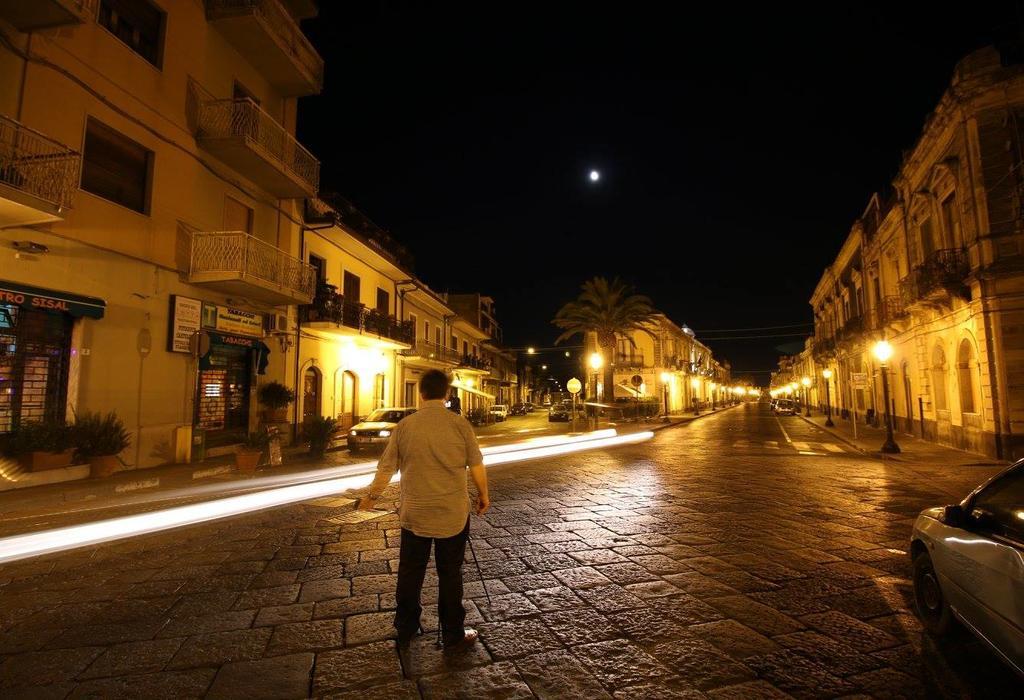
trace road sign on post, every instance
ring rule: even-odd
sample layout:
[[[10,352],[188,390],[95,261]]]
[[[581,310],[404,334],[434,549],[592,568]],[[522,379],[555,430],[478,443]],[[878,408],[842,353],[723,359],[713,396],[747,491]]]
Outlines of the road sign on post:
[[[582,385],[579,379],[574,377],[566,382],[566,388],[572,396],[572,432],[576,433],[577,408],[576,404],[577,396],[582,389]]]
[[[867,373],[851,373],[851,380],[854,387],[855,388],[863,389],[868,388],[868,384]]]

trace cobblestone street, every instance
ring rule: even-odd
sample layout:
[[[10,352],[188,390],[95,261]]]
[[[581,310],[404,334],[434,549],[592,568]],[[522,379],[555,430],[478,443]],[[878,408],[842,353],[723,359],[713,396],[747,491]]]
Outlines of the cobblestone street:
[[[913,612],[907,544],[913,518],[923,507],[956,501],[999,468],[985,463],[926,464],[868,458],[797,417],[774,418],[765,405],[750,404],[657,433],[640,445],[490,469],[493,509],[472,524],[482,583],[470,556],[465,567],[468,624],[480,628],[482,645],[446,658],[434,647],[436,579],[427,573],[423,635],[402,660],[395,651],[391,627],[399,530],[392,514],[356,523],[330,522],[352,508],[346,499],[326,499],[0,567],[0,696],[7,698],[119,697],[302,698],[574,697],[578,698],[1007,697],[1021,694],[1020,681],[968,633],[937,642],[924,635]]]

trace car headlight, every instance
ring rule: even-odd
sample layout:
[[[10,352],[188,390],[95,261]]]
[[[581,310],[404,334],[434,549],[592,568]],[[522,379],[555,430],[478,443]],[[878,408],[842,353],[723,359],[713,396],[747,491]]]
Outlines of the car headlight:
[[[380,431],[379,432],[379,436],[382,437],[388,437],[392,434],[390,430],[382,430]]]
[[[351,436],[356,436],[357,434],[358,433],[354,430],[351,430],[349,434]]]

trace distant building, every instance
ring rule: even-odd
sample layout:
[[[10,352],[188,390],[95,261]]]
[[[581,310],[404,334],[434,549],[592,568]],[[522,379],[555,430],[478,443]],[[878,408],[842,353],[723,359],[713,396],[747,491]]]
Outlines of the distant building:
[[[594,353],[600,354],[603,362],[611,361],[614,368],[614,387],[611,396],[603,384],[603,370],[596,371],[588,365],[580,370],[587,376],[584,392],[591,400],[600,395],[603,401],[645,398],[665,402],[667,396],[669,413],[691,410],[696,406],[703,407],[726,400],[731,384],[730,366],[715,359],[710,349],[698,340],[690,329],[676,324],[661,313],[647,331],[632,331],[628,337],[619,337],[613,358],[605,358],[594,333],[588,333],[584,343],[583,362],[587,364]],[[639,377],[639,386],[635,385],[634,377]]]

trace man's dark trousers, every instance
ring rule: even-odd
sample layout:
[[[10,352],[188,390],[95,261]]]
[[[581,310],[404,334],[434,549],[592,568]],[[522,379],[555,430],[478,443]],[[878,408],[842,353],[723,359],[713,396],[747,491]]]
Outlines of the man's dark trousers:
[[[420,596],[433,541],[436,567],[439,581],[438,613],[445,645],[463,640],[465,611],[462,601],[463,591],[462,567],[466,543],[469,533],[469,519],[462,532],[450,538],[437,538],[421,537],[406,529],[402,528],[397,588],[397,604],[394,624],[400,641],[409,639],[419,630],[421,613]]]

